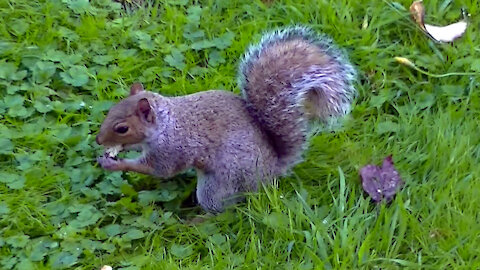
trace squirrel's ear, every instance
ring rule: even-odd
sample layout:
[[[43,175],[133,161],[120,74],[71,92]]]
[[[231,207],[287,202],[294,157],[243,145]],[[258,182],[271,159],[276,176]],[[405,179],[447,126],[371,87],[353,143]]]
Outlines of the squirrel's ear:
[[[148,123],[154,123],[155,119],[154,113],[147,98],[143,98],[139,100],[137,104],[137,108],[136,112],[139,117],[144,121]]]
[[[143,91],[144,91],[143,85],[141,83],[137,82],[135,83],[133,83],[130,88],[130,96],[136,95],[137,94]]]

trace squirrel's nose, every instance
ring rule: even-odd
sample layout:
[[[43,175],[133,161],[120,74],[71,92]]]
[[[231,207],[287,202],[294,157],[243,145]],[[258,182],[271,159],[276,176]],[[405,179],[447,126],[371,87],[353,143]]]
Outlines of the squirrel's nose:
[[[102,143],[99,135],[97,135],[95,141],[96,139],[97,144],[101,145],[101,143]]]

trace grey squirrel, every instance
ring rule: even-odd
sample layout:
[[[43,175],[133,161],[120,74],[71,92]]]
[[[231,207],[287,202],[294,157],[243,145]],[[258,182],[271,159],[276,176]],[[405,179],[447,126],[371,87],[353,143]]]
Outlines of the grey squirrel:
[[[324,121],[348,113],[356,92],[353,85],[356,73],[345,54],[335,46],[330,38],[316,33],[307,27],[297,26],[272,31],[264,35],[259,44],[248,49],[239,67],[239,85],[244,97],[238,96],[228,91],[212,90],[176,97],[167,97],[145,90],[139,82],[131,86],[130,95],[111,108],[96,138],[97,143],[106,147],[106,153],[96,160],[105,169],[115,171],[132,171],[164,178],[168,178],[193,167],[197,173],[197,199],[202,208],[209,212],[222,212],[227,205],[240,200],[242,192],[255,191],[260,181],[267,182],[276,176],[282,175],[301,160],[301,155],[306,146],[309,121],[317,119]],[[117,152],[134,148],[143,149],[141,157],[134,159],[115,159]]]

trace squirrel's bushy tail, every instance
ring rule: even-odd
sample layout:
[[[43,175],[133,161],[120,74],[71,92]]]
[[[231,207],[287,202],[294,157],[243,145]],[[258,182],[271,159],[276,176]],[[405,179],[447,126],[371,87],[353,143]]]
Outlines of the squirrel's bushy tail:
[[[239,80],[239,85],[246,100],[250,112],[260,123],[270,138],[279,157],[278,172],[283,173],[289,168],[299,162],[305,145],[309,119],[319,119],[325,122],[332,117],[344,115],[349,112],[351,103],[355,95],[353,84],[356,73],[345,54],[335,46],[329,37],[317,34],[307,27],[291,27],[266,33],[258,45],[252,46],[248,49],[240,65]]]

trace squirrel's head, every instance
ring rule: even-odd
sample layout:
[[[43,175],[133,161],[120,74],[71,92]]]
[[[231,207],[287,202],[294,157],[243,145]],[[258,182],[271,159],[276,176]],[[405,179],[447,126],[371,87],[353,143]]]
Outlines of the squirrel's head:
[[[111,108],[102,124],[99,132],[96,138],[96,142],[101,145],[108,147],[117,146],[125,146],[140,143],[145,139],[147,128],[155,124],[156,118],[155,113],[151,105],[152,99],[155,95],[154,93],[144,90],[142,84],[138,83],[134,83],[130,89],[130,95]]]

